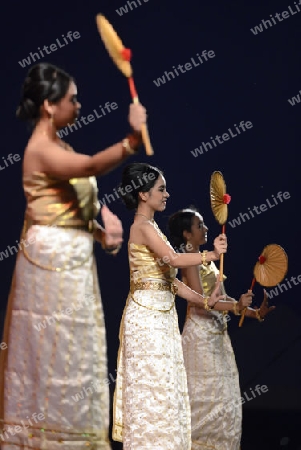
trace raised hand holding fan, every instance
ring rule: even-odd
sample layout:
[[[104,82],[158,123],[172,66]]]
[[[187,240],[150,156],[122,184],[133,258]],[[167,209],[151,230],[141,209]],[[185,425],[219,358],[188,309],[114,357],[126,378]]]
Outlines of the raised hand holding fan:
[[[109,54],[116,65],[126,78],[128,79],[131,96],[134,103],[139,103],[138,95],[134,84],[132,68],[130,62],[132,53],[130,49],[125,48],[121,40],[112,26],[106,18],[101,14],[97,14],[96,19],[97,27],[103,42]],[[141,129],[142,138],[145,148],[146,154],[150,156],[154,154],[150,140],[147,126],[144,122]]]
[[[231,196],[226,193],[226,185],[222,174],[219,170],[212,173],[210,183],[210,194],[211,208],[216,220],[222,227],[222,233],[225,234],[225,226],[228,216],[228,205],[231,200]],[[221,254],[220,257],[220,268],[219,266],[220,281],[223,281],[224,258],[224,254]]]
[[[254,287],[256,281],[261,285],[265,287],[272,287],[276,285],[281,282],[284,278],[287,272],[288,268],[288,258],[286,253],[282,247],[276,244],[271,244],[266,246],[263,250],[256,263],[254,269],[254,276],[251,284],[250,291],[252,291]],[[239,323],[239,327],[241,327],[244,321],[246,311],[246,307],[242,313],[241,318]]]

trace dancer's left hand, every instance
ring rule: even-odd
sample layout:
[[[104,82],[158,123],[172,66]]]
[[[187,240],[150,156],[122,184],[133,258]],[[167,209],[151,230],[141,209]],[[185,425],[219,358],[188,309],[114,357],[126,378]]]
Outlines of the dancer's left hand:
[[[260,317],[263,319],[265,316],[276,308],[276,306],[268,306],[268,298],[266,290],[264,288],[264,298],[260,307],[259,310]]]
[[[108,207],[104,205],[101,210],[101,214],[105,230],[104,229],[105,235],[105,243],[107,247],[116,247],[122,244],[123,240],[123,229],[122,224],[118,217],[110,211]]]

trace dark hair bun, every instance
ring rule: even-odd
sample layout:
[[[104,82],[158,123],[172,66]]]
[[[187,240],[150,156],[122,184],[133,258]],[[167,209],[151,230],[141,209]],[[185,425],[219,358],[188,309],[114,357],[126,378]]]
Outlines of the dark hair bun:
[[[72,77],[61,69],[49,63],[41,63],[34,66],[29,70],[22,87],[20,103],[16,113],[17,117],[22,120],[29,120],[36,121],[40,116],[40,107],[47,98],[51,103],[56,103],[62,99],[66,94],[69,88],[71,81],[73,81]]]
[[[34,119],[38,117],[39,113],[39,108],[37,108],[35,104],[31,99],[27,98],[25,98],[20,104],[17,110],[16,114],[19,119],[24,120],[28,120],[29,118]]]
[[[122,180],[119,189],[122,199],[125,205],[129,210],[133,210],[137,208],[139,203],[139,192],[147,192],[153,187],[159,176],[163,174],[159,169],[148,164],[142,163],[133,163],[126,166],[123,171],[122,176]]]

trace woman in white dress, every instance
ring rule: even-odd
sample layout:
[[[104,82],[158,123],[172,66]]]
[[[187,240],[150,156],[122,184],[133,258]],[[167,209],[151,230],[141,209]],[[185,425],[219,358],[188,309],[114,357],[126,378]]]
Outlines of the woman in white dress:
[[[247,306],[246,316],[262,321],[266,314],[275,308],[267,306],[267,297],[265,292],[263,304],[256,310],[249,307],[251,303],[253,294],[249,292],[241,296],[238,302],[226,294],[222,284],[222,292],[226,295],[226,299],[218,303],[219,307],[224,306],[224,311],[207,311],[189,302],[186,319],[182,335],[182,342],[187,376],[192,419],[192,450],[239,450],[241,437],[242,408],[238,373],[234,353],[227,330],[227,322],[230,317],[228,312],[238,315]],[[182,249],[190,254],[198,254],[204,257],[200,266],[182,268],[182,281],[192,289],[204,295],[210,295],[220,274],[213,261],[207,263],[206,252],[200,253],[200,246],[207,242],[207,228],[201,215],[193,207],[179,211],[171,216],[169,220],[169,231],[171,243],[177,248]]]
[[[35,449],[54,450],[85,450],[109,450],[111,446],[108,438],[109,416],[109,396],[107,379],[107,354],[105,325],[93,248],[95,240],[100,241],[107,252],[117,253],[122,241],[122,224],[105,206],[102,210],[105,233],[96,220],[100,208],[97,197],[96,177],[109,172],[133,154],[141,141],[139,130],[146,118],[145,109],[140,105],[131,105],[129,121],[134,131],[123,140],[91,156],[77,153],[57,136],[58,130],[74,123],[79,114],[81,106],[77,99],[77,88],[73,78],[61,69],[47,63],[41,63],[30,69],[24,82],[20,104],[17,113],[19,118],[33,123],[33,130],[25,150],[23,161],[23,187],[27,202],[23,229],[7,309],[3,340],[8,348],[1,352],[0,379],[0,443],[3,450]]]
[[[122,441],[124,450],[191,450],[191,419],[186,377],[177,314],[175,307],[175,294],[202,308],[210,308],[221,299],[219,282],[210,297],[204,297],[190,289],[176,278],[178,267],[198,266],[202,261],[200,254],[176,254],[154,220],[154,214],[165,210],[169,195],[166,189],[166,182],[162,172],[158,169],[147,164],[133,163],[124,169],[121,186],[124,202],[128,209],[135,210],[134,222],[131,227],[128,245],[130,272],[130,289],[120,329],[120,347],[118,357],[117,379],[114,400],[113,440]],[[215,249],[207,254],[208,261],[219,259],[220,254],[226,251],[226,237],[221,235],[215,241]]]

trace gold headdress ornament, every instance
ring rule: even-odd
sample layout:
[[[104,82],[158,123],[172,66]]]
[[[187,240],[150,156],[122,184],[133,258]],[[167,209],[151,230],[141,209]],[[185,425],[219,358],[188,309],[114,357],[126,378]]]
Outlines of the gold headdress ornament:
[[[231,200],[231,196],[226,193],[226,185],[222,173],[218,171],[212,172],[210,183],[210,192],[211,208],[216,220],[222,227],[222,233],[225,233],[225,226],[228,216],[228,205]],[[220,266],[219,270],[220,276],[220,281],[223,281],[224,255],[225,254],[220,254]]]
[[[138,95],[134,84],[132,67],[130,63],[131,57],[131,49],[125,48],[121,40],[112,26],[106,18],[101,14],[97,14],[96,19],[97,27],[103,42],[110,56],[118,68],[128,80],[131,95],[134,103],[139,103]],[[148,132],[147,126],[144,122],[141,129],[142,138],[145,148],[146,154],[150,156],[154,154]]]
[[[282,247],[276,244],[270,244],[264,248],[255,265],[253,273],[254,275],[250,289],[251,293],[256,281],[261,285],[265,287],[272,287],[276,285],[281,282],[284,278],[287,272],[288,268],[288,258],[286,253]],[[239,324],[239,328],[243,324],[246,311],[246,307],[242,313],[241,318]]]

